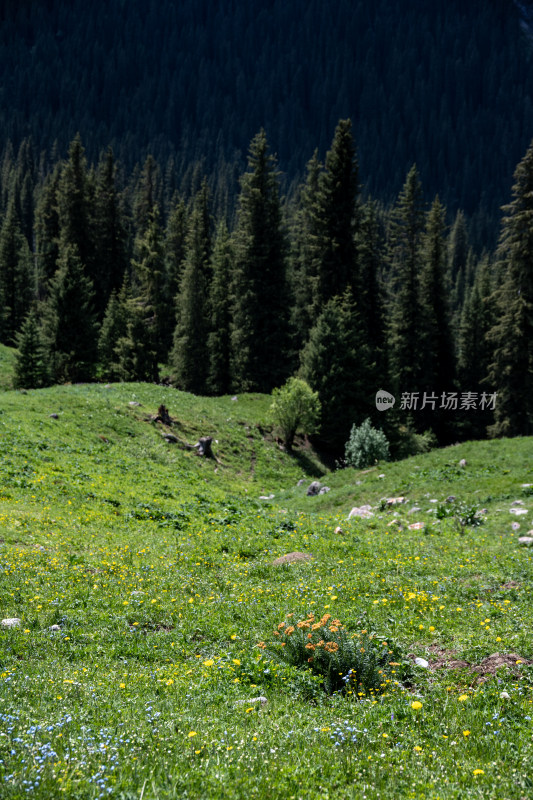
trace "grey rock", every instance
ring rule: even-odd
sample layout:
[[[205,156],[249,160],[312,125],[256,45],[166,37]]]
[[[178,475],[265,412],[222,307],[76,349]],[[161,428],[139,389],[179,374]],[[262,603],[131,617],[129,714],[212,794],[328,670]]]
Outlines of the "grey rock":
[[[421,511],[421,507],[415,506],[413,506],[410,510],[409,508],[409,513],[415,513]]]
[[[263,495],[259,496],[259,499],[262,500],[270,500],[274,498],[276,496],[272,493],[267,496],[268,495]]]
[[[348,519],[356,517],[363,518],[368,518],[374,516],[370,505],[364,505],[360,507],[353,507],[348,516]]]
[[[297,482],[297,486],[300,486],[305,484],[306,482],[307,481],[303,478]]]
[[[48,416],[51,418],[57,420],[59,419],[59,415],[56,413],[52,413]]]
[[[533,546],[533,536],[522,536],[524,537],[519,537],[518,542],[519,545],[526,546],[530,547]]]
[[[528,513],[528,509],[516,508],[511,508],[509,512],[515,515],[523,515]]]
[[[1,623],[2,627],[9,628],[19,627],[21,623],[21,619],[19,618],[6,618],[1,621]]]
[[[524,501],[520,500],[516,500],[511,503],[511,507],[519,506],[523,506],[524,505]]]
[[[170,443],[178,443],[178,439],[174,434],[168,433],[161,434],[165,440],[166,441]]]
[[[329,492],[330,491],[330,487],[326,486],[322,486],[317,494],[322,495]]]
[[[136,401],[130,401],[129,404],[129,406],[134,407],[140,407],[142,404],[140,402]]]
[[[451,503],[455,502],[456,498],[456,496],[451,495],[447,497],[446,500],[447,503]]]
[[[321,484],[317,481],[313,481],[308,487],[306,492],[307,496],[314,496],[319,494],[321,487],[322,489]]]
[[[234,396],[231,398],[232,402],[234,402],[238,401],[238,396]]]
[[[56,632],[61,630],[61,627],[57,624],[55,624],[49,627],[49,631]]]
[[[463,468],[467,466],[467,462],[464,458],[459,461],[459,465],[462,469]]]

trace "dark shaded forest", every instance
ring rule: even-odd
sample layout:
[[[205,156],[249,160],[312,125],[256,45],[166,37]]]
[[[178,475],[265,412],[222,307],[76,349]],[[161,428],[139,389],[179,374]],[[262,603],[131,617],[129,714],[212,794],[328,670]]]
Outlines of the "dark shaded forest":
[[[352,118],[360,161],[360,177],[365,195],[390,204],[399,191],[408,170],[415,161],[429,196],[438,192],[451,213],[464,210],[475,246],[495,245],[494,226],[510,189],[510,174],[527,147],[533,128],[531,34],[525,23],[528,3],[522,12],[512,0],[433,0],[374,1],[352,0],[269,0],[258,5],[228,0],[142,0],[111,0],[107,2],[5,0],[0,6],[0,126],[4,146],[9,139],[16,151],[24,138],[31,137],[39,155],[46,153],[40,169],[46,171],[65,151],[78,131],[92,161],[109,145],[128,172],[152,154],[162,168],[171,198],[174,188],[190,198],[198,189],[204,173],[209,179],[217,213],[233,213],[249,140],[264,126],[284,172],[282,188],[289,195],[305,172],[305,165],[316,147],[323,158],[338,118]]]

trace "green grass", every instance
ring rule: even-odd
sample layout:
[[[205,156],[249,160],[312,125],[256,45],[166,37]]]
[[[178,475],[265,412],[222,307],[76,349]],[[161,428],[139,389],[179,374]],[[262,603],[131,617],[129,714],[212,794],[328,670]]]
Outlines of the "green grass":
[[[0,396],[0,617],[20,617],[20,628],[0,630],[0,797],[5,798],[243,798],[524,798],[532,792],[533,725],[532,600],[533,550],[518,547],[517,537],[533,527],[533,498],[520,484],[533,482],[533,439],[468,443],[364,471],[346,470],[330,473],[308,447],[289,457],[275,444],[266,421],[269,398],[260,395],[213,399],[195,398],[168,388],[132,385],[62,387],[30,392],[6,392]],[[292,612],[294,621],[331,612],[350,632],[375,631],[390,646],[434,662],[445,657],[472,665],[453,669],[413,669],[412,681],[403,685],[391,674],[374,696],[326,695],[315,674],[277,660],[270,650],[278,624]],[[176,422],[171,432],[191,444],[201,435],[213,435],[218,465],[162,439],[163,428],[149,420],[163,402]],[[488,512],[479,528],[460,527],[453,515],[444,517],[447,496]],[[471,669],[493,653],[518,654],[520,663],[482,676]],[[274,568],[275,557],[297,550],[313,554],[313,560]],[[351,507],[371,503],[376,514],[368,520],[346,520]],[[306,484],[316,475],[331,491],[321,497],[305,497]],[[381,498],[404,495],[407,503],[387,511]],[[515,517],[508,509],[519,498],[529,514]],[[424,522],[424,530],[409,530],[409,523]]]

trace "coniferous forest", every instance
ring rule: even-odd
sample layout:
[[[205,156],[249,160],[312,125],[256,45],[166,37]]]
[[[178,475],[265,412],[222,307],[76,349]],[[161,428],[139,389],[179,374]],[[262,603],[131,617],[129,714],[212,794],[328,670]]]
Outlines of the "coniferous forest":
[[[341,454],[352,425],[369,418],[385,430],[397,456],[459,439],[533,434],[533,73],[529,5],[503,1],[431,3],[270,2],[257,9],[243,3],[110,2],[98,5],[49,1],[37,4],[5,2],[0,9],[2,158],[0,180],[0,342],[18,349],[16,381],[24,389],[62,382],[147,380],[165,382],[199,395],[270,391],[297,373],[319,394],[322,408],[318,441],[335,455]],[[375,393],[383,388],[396,396],[396,406],[385,414],[376,409]]]

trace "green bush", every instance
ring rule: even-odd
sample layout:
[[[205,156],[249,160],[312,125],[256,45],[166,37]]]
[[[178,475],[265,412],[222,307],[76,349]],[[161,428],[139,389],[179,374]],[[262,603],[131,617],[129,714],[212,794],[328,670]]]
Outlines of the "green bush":
[[[288,664],[302,668],[307,668],[323,678],[323,686],[328,695],[336,692],[353,695],[357,697],[381,694],[402,682],[411,673],[411,665],[402,656],[399,648],[367,628],[351,633],[337,620],[326,614],[316,622],[313,614],[298,622],[293,622],[291,613],[273,633],[277,640],[273,645],[260,644]]]
[[[283,387],[274,389],[272,393],[272,403],[269,410],[269,416],[274,426],[279,432],[285,444],[287,450],[291,450],[296,433],[300,431],[305,434],[313,434],[317,429],[321,409],[317,391],[313,392],[311,388],[304,380],[294,377],[289,379]]]
[[[348,442],[345,447],[345,461],[347,465],[360,469],[370,466],[379,461],[385,461],[389,459],[389,443],[384,433],[380,430],[373,428],[368,417],[359,427],[353,425]]]

